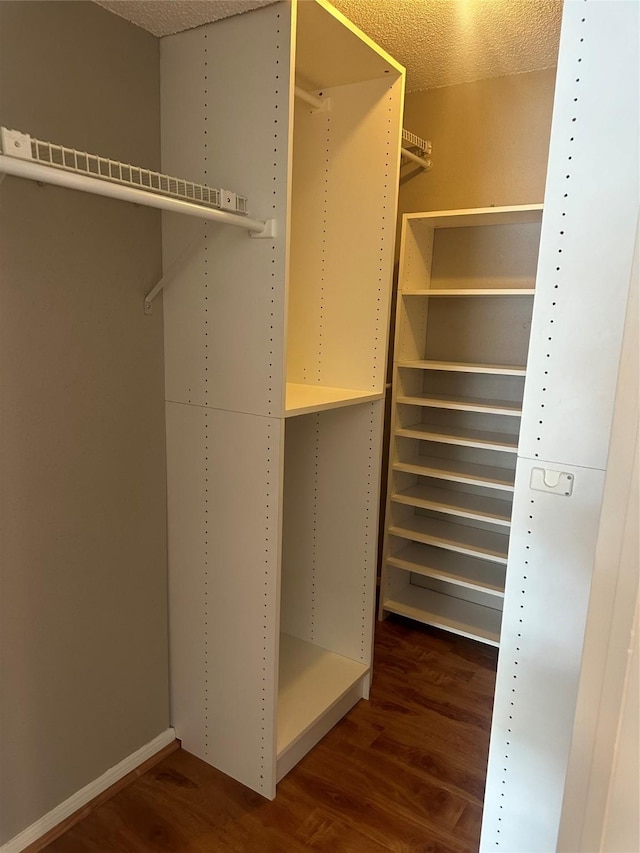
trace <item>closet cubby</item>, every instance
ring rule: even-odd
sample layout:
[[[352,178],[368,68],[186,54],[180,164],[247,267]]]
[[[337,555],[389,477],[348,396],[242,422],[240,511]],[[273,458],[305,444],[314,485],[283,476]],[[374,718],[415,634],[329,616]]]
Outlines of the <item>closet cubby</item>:
[[[510,520],[542,212],[541,205],[404,215],[396,324],[390,467],[379,615],[396,613],[498,646],[507,566]]]
[[[255,239],[217,227],[164,218],[165,264],[195,240],[195,251],[164,294],[168,459],[172,720],[185,748],[267,797],[274,797],[277,782],[369,689],[373,633],[381,447],[404,80],[404,70],[324,2],[278,3],[162,40],[163,168],[216,185],[236,187],[248,196],[251,216],[275,220],[275,239]],[[295,97],[296,88],[312,98]]]
[[[295,76],[296,85],[321,99],[329,108],[317,110],[300,98],[294,98],[290,268],[289,277],[286,362],[287,382],[285,411],[287,416],[381,398],[384,392],[390,273],[389,258],[394,236],[393,207],[390,203],[400,113],[396,95],[389,87],[389,75],[394,73],[385,57],[316,3],[299,3]],[[318,49],[318,38],[341,48],[329,55]]]

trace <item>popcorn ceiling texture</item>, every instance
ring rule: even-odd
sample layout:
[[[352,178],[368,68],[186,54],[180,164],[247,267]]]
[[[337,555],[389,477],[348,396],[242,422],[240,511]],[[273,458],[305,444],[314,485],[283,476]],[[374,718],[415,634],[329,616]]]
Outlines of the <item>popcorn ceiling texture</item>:
[[[333,0],[334,6],[407,69],[407,92],[545,69],[556,66],[562,10],[562,0]],[[96,0],[100,4],[159,37],[275,2],[270,0],[142,0]]]
[[[408,92],[545,69],[557,65],[562,5],[561,0],[332,0],[333,5],[406,68]]]
[[[270,4],[276,0],[95,0],[98,4],[144,29],[156,36],[164,36],[200,26],[207,23]]]

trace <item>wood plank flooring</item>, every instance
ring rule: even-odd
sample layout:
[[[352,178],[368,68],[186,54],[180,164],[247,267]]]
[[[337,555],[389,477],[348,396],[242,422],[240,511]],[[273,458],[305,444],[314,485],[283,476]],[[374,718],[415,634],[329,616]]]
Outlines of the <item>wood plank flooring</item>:
[[[173,753],[50,845],[47,853],[142,853],[296,853],[300,851],[336,853],[474,853],[478,850],[481,814],[497,656],[496,649],[392,617],[377,626],[373,688],[370,701],[361,701],[279,785],[277,799],[270,803],[181,749]]]

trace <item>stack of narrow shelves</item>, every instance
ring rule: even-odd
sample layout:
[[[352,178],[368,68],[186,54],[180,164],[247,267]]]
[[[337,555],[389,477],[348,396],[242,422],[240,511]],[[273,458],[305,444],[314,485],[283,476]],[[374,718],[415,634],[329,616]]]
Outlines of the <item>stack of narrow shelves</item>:
[[[380,609],[381,618],[391,612],[498,646],[507,566],[512,497],[542,212],[541,205],[405,215],[403,224],[396,327],[391,451]]]

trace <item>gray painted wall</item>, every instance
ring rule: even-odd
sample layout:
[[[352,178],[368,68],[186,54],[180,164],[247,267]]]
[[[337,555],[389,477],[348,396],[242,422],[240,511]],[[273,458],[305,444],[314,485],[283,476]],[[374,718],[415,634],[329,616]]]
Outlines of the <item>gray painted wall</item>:
[[[0,844],[169,727],[166,577],[166,494],[161,304],[150,318],[143,315],[142,298],[161,273],[160,214],[145,208],[8,177],[0,188],[0,568],[1,572],[0,701]],[[0,2],[0,123],[57,142],[157,169],[160,164],[158,43],[155,38],[89,2]]]

